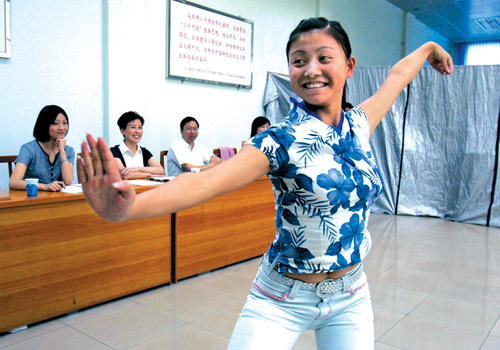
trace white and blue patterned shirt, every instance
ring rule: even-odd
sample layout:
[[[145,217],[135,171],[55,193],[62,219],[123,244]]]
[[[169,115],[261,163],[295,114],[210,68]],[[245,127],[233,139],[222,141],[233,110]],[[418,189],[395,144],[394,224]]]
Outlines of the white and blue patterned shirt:
[[[328,126],[302,103],[291,99],[293,103],[289,116],[279,123],[258,134],[247,143],[259,148],[269,159],[272,171],[268,174],[273,186],[277,213],[276,220],[277,234],[268,252],[269,260],[278,259],[278,272],[283,273],[321,273],[343,269],[361,262],[370,250],[371,238],[367,228],[370,207],[383,191],[383,184],[369,144],[369,127],[366,114],[359,106],[342,115],[338,127]]]

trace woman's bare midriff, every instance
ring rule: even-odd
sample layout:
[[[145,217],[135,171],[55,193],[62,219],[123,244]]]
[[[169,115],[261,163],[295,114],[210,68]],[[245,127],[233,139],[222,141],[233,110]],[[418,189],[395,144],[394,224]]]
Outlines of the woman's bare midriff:
[[[285,273],[285,276],[295,279],[300,280],[307,283],[318,283],[326,279],[337,279],[343,277],[346,273],[355,268],[360,264],[356,264],[356,265],[340,270],[327,273],[312,274],[294,273]]]

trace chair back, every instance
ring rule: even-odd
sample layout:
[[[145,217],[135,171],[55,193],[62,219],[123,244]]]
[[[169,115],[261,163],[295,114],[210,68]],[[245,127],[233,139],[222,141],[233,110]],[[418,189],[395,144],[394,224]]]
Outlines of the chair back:
[[[217,156],[217,157],[221,157],[221,155],[220,148],[217,148],[213,150],[213,154]],[[237,152],[237,149],[235,148],[233,148],[234,154],[238,153]]]
[[[78,155],[77,156],[75,162],[75,166],[76,164],[76,162],[79,156],[81,158],[83,157],[81,152],[76,154]],[[81,181],[80,177],[78,173],[78,170],[77,172],[77,179],[78,183],[81,183]]]
[[[163,167],[165,171],[166,170],[165,168],[164,161],[164,157],[166,157],[168,153],[168,150],[162,150],[160,153],[160,163],[162,167]]]
[[[10,155],[8,156],[0,156],[0,163],[8,163],[9,175],[9,179],[12,174],[13,170],[13,168],[12,164],[14,163],[18,156],[16,155]]]

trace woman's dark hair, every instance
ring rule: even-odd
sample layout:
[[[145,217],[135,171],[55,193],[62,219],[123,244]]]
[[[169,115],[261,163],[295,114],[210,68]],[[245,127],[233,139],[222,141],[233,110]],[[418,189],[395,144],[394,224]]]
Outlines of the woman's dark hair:
[[[269,120],[265,117],[261,116],[258,116],[253,120],[251,128],[251,137],[255,136],[257,133],[257,129],[262,126],[266,124],[271,124]]]
[[[141,122],[143,126],[145,122],[143,117],[138,114],[138,113],[133,111],[129,111],[122,114],[118,120],[117,123],[121,131],[122,128],[123,130],[127,128],[127,124],[132,121],[137,119],[141,121]]]
[[[291,47],[296,40],[304,33],[312,32],[312,31],[325,29],[328,34],[337,41],[342,48],[347,59],[351,59],[351,45],[347,34],[339,22],[335,21],[329,21],[325,18],[319,17],[317,18],[311,18],[302,20],[296,28],[291,33],[287,44],[286,51],[287,59],[289,63],[289,56]],[[347,82],[344,86],[342,101],[342,109],[345,109]]]
[[[66,118],[68,125],[68,133],[69,131],[69,120],[68,116],[64,110],[60,107],[55,105],[50,105],[43,107],[39,114],[33,130],[33,135],[37,140],[42,142],[46,142],[50,140],[49,129],[56,119],[59,114],[63,114]]]
[[[296,28],[291,33],[287,44],[286,51],[287,59],[289,59],[289,55],[291,47],[295,41],[299,38],[301,34],[310,32],[318,30],[326,29],[328,34],[336,40],[343,49],[347,59],[351,58],[351,47],[349,39],[347,34],[339,22],[335,21],[328,21],[326,18],[320,17],[316,18],[311,18],[302,20]]]
[[[199,124],[197,120],[194,118],[190,116],[187,117],[186,117],[181,121],[180,126],[181,132],[186,124],[192,121],[196,122],[196,123],[199,129]]]

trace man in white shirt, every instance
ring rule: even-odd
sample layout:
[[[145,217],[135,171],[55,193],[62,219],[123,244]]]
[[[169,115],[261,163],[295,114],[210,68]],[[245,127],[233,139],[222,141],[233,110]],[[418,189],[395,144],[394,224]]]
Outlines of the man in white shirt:
[[[221,159],[217,157],[205,147],[195,142],[198,135],[199,124],[195,118],[191,117],[187,117],[182,120],[180,124],[182,139],[173,142],[167,154],[167,167],[169,176],[176,176],[185,172],[191,172],[193,168],[198,168],[200,172],[206,170],[220,163]]]

